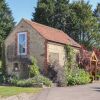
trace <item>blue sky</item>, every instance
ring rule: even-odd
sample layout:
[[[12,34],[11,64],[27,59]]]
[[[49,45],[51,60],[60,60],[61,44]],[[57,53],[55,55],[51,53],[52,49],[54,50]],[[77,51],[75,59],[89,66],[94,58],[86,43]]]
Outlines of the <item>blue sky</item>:
[[[9,6],[12,11],[15,21],[18,22],[22,19],[20,18],[24,18],[31,19],[32,17],[32,12],[34,12],[34,7],[36,7],[37,3],[38,0],[6,0],[6,2],[7,2]],[[92,9],[95,9],[98,2],[99,4],[100,2],[100,0],[86,0],[84,1],[89,1],[92,6]],[[70,0],[73,1],[75,0]]]

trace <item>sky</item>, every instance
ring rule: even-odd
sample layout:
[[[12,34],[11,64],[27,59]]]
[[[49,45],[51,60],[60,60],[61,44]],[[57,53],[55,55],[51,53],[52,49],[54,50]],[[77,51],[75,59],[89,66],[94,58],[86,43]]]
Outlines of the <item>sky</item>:
[[[7,2],[9,6],[12,11],[13,17],[14,15],[15,22],[19,23],[18,22],[23,18],[30,19],[32,18],[32,12],[35,12],[35,9],[34,9],[37,5],[37,1],[39,0],[6,0],[6,2]],[[96,7],[98,2],[99,4],[100,2],[100,0],[85,0],[86,2],[89,1],[92,6],[93,11]],[[73,0],[72,0],[70,1],[75,1]]]

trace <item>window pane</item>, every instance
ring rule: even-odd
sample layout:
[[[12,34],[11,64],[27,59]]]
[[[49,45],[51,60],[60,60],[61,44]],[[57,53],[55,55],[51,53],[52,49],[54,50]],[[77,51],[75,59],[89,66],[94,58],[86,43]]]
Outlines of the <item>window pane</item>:
[[[27,46],[26,41],[26,34],[22,33],[24,34],[20,34],[19,32],[19,42],[18,40],[19,44],[19,54],[20,54],[26,53],[26,44]]]

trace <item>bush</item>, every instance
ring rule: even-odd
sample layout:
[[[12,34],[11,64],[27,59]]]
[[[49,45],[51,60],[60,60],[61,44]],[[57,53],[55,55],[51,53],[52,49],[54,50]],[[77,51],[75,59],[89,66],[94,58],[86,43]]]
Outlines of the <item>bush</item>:
[[[0,71],[0,84],[5,83],[5,77]]]
[[[30,77],[33,77],[40,74],[39,67],[38,68],[36,60],[33,56],[32,59],[32,65],[30,65],[30,73],[29,71]]]
[[[67,45],[65,46],[66,54],[67,57],[66,62],[64,68],[64,74],[65,80],[64,81],[65,85],[77,85],[90,83],[91,80],[90,77],[89,73],[85,72],[83,69],[79,69],[79,65],[77,63],[76,58],[75,60],[77,52],[71,47]]]
[[[52,80],[53,80],[54,83],[57,83],[58,86],[62,86],[77,85],[86,84],[91,82],[91,81],[89,73],[82,69],[79,69],[79,67],[74,65],[73,67],[69,67],[65,66],[66,67],[61,67],[59,64],[55,63],[53,64],[52,64],[47,68],[49,68],[48,73],[48,77]]]
[[[90,83],[91,80],[90,77],[89,73],[84,71],[83,69],[78,69],[77,67],[76,71],[73,71],[69,73],[70,74],[66,76],[67,81],[67,85],[78,85]]]
[[[15,76],[9,76],[8,79],[8,83],[12,84],[10,85],[15,85],[16,87],[18,80],[19,79]]]
[[[17,84],[16,85],[20,87],[31,87],[33,84],[32,80],[30,79],[31,80],[27,79],[29,80],[21,80],[17,81]]]
[[[100,73],[98,74],[97,72],[95,79],[98,80],[100,79]]]
[[[79,69],[78,74],[76,74],[77,82],[77,84],[85,84],[90,83],[91,79],[90,81],[90,76],[88,72],[84,71],[83,69]]]
[[[41,75],[38,75],[32,78],[21,80],[15,79],[11,79],[10,83],[13,85],[21,87],[42,87],[42,85],[44,85],[50,87],[52,85],[52,81],[51,81],[47,78]]]
[[[100,80],[100,71],[97,71],[96,76],[95,75],[96,80]]]
[[[5,83],[6,79],[5,75],[3,73],[1,67],[0,70],[0,84]]]
[[[52,81],[45,77],[41,75],[38,75],[32,78],[32,81],[33,79],[35,83],[41,83],[46,86],[50,86],[49,87],[52,85]]]
[[[57,86],[65,86],[64,79],[65,81],[64,72],[64,67],[60,66],[59,63],[55,62],[53,63],[48,66],[48,77],[55,83],[57,83]]]

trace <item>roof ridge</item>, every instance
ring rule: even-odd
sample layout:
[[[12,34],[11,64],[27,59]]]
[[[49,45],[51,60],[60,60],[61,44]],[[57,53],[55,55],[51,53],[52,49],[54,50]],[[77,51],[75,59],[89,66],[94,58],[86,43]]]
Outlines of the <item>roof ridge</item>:
[[[24,21],[32,26],[35,30],[39,32],[41,36],[42,35],[45,39],[52,41],[65,44],[69,44],[76,47],[81,47],[79,43],[78,43],[67,34],[61,30],[59,29],[58,29],[45,25],[39,23],[26,19],[23,18]]]
[[[51,28],[57,31],[62,32],[65,34],[62,30],[56,28],[46,25],[33,21],[23,18],[23,19],[32,23],[36,24],[49,28]]]

